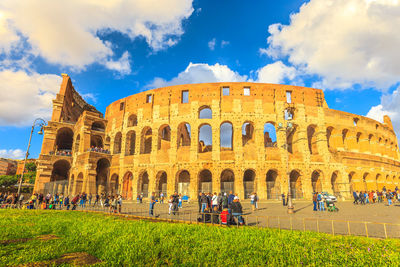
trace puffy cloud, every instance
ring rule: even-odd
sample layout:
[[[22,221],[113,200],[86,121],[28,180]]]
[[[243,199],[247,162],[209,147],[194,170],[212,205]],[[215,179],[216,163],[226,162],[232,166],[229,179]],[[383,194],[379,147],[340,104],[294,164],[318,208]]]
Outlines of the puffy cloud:
[[[59,90],[61,82],[61,77],[56,75],[47,74],[29,73],[21,70],[17,71],[8,69],[2,69],[0,73],[0,125],[13,125],[15,126],[30,125],[34,119],[40,117],[47,120],[51,117],[52,100],[54,99]]]
[[[154,88],[168,86],[172,85],[185,84],[219,82],[239,82],[247,80],[247,76],[243,76],[232,70],[226,65],[221,65],[217,63],[215,65],[201,64],[196,64],[190,63],[186,69],[178,74],[178,75],[169,81],[167,81],[161,78],[155,78],[152,83],[145,87],[148,88]]]
[[[125,52],[120,59],[115,61],[116,56],[112,48],[112,44],[100,38],[112,32],[119,32],[133,40],[139,37],[143,37],[152,49],[156,51],[175,44],[183,32],[181,22],[193,13],[192,0],[128,0],[106,1],[84,0],[72,0],[66,1],[61,4],[57,1],[47,0],[22,0],[18,1],[12,0],[3,0],[0,4],[0,51],[9,51],[15,42],[27,42],[31,48],[32,53],[40,55],[49,62],[82,70],[86,66],[95,62],[103,64],[108,68],[128,74],[130,70],[129,57]]]
[[[228,41],[222,40],[221,43],[221,48],[223,48],[229,45],[231,43]]]
[[[394,129],[396,133],[400,133],[400,104],[399,106],[400,100],[400,87],[399,87],[390,94],[384,94],[381,98],[381,102],[379,105],[371,107],[369,111],[366,116],[381,122],[383,122],[383,115],[387,115],[391,118]]]
[[[216,38],[214,38],[208,42],[208,45],[209,49],[213,51],[215,48],[216,42]]]
[[[287,66],[281,61],[277,61],[275,62],[267,65],[257,70],[257,82],[266,83],[284,83],[287,81],[294,81],[297,76],[297,71],[294,67],[288,66]]]
[[[400,0],[310,0],[301,7],[299,12],[290,16],[290,25],[274,24],[269,27],[268,49],[261,49],[260,54],[266,53],[274,58],[288,57],[289,62],[309,74],[321,76],[321,82],[315,85],[335,89],[345,89],[357,84],[363,87],[377,87],[384,90],[400,81],[400,54],[397,50],[400,46],[400,39],[397,33],[400,26]]]
[[[24,158],[24,154],[26,154],[20,149],[8,149],[10,150],[4,149],[0,149],[0,158],[18,159],[20,159]]]

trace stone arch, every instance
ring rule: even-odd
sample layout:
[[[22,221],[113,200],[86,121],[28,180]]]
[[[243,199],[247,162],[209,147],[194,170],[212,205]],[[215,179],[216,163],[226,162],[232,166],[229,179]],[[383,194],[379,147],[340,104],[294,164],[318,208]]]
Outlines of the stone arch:
[[[176,183],[175,191],[183,195],[189,195],[190,178],[190,174],[189,171],[185,170],[181,170],[177,172],[176,179],[177,182]]]
[[[141,135],[141,146],[140,153],[143,154],[150,154],[152,149],[152,130],[151,128],[147,126],[148,127],[143,128]]]
[[[210,107],[211,106],[208,106],[204,105],[199,108],[199,119],[212,119],[212,111]]]
[[[353,191],[359,190],[356,188],[356,184],[354,182],[354,178],[356,175],[357,174],[353,171],[348,174],[349,190],[352,195]]]
[[[364,173],[362,180],[362,188],[361,186],[362,190],[360,191],[368,191],[369,187],[370,188],[369,184],[371,183],[370,180],[370,174],[368,173]]]
[[[121,132],[119,132],[115,135],[114,140],[114,149],[113,153],[116,154],[117,154],[121,153],[122,137],[122,136]]]
[[[161,194],[162,192],[164,196],[167,197],[167,173],[164,171],[159,171],[156,176],[156,195],[160,196]]]
[[[111,139],[108,135],[105,140],[104,148],[107,150],[110,150]]]
[[[281,192],[280,184],[278,176],[278,171],[274,169],[270,169],[266,174],[267,194],[267,199],[279,199]]]
[[[386,180],[384,176],[378,173],[376,176],[376,186],[377,190],[382,191],[382,188],[385,186],[387,177],[389,176],[387,174],[386,178]]]
[[[158,138],[157,149],[159,150],[164,149],[168,149],[170,148],[171,134],[171,129],[169,125],[165,124],[165,125],[160,126],[158,134]]]
[[[322,192],[322,184],[321,179],[323,178],[323,174],[322,171],[318,170],[314,170],[311,176],[311,183],[313,192]]]
[[[67,192],[68,184],[69,173],[71,166],[69,162],[65,160],[57,160],[53,165],[52,171],[50,179],[50,183],[46,183],[45,187],[49,193],[54,194],[66,193]]]
[[[56,141],[56,146],[55,150],[58,151],[70,151],[72,150],[73,138],[74,134],[71,128],[67,127],[62,127],[64,128],[60,128],[57,132]]]
[[[75,183],[75,189],[74,194],[76,195],[82,193],[83,187],[83,183],[84,177],[82,172],[80,172],[77,177]]]
[[[144,195],[142,196],[144,197],[148,197],[149,192],[148,191],[149,180],[149,176],[147,172],[148,171],[143,171],[139,176],[137,188],[137,192]]]
[[[203,124],[199,126],[199,143],[198,152],[201,153],[212,151],[212,129],[210,125],[208,124]]]
[[[103,122],[99,121],[95,121],[94,123],[93,121],[91,128],[92,130],[104,132],[105,130],[105,126]]]
[[[296,199],[303,198],[302,183],[301,174],[299,170],[292,170],[290,173],[290,188],[291,194],[293,199]]]
[[[293,128],[287,132],[286,136],[287,140],[287,151],[292,154],[297,154],[301,152],[298,149],[298,143],[299,139],[298,136],[297,125],[293,125]]]
[[[135,154],[136,142],[136,132],[134,130],[130,130],[126,135],[126,142],[125,151],[126,149],[125,155],[133,155]]]
[[[125,199],[132,199],[133,196],[132,193],[133,176],[132,172],[128,171],[128,173],[127,171],[123,177],[122,190],[122,197]]]
[[[229,150],[233,150],[233,126],[231,122],[223,122],[220,126],[220,150],[223,151]]]
[[[77,153],[79,152],[80,142],[80,135],[79,133],[75,139],[74,147],[74,151],[72,152]]]
[[[92,147],[103,148],[103,140],[101,136],[97,135],[91,135],[90,146]]]
[[[229,194],[230,191],[235,192],[234,183],[235,178],[233,170],[229,169],[225,169],[221,172],[220,179],[220,187],[221,193],[225,193]]]
[[[190,124],[186,122],[183,122],[178,125],[177,134],[177,148],[181,147],[182,146],[190,146],[191,144],[191,129]]]
[[[307,135],[309,152],[314,155],[318,154],[317,139],[316,132],[317,126],[315,125],[309,125],[307,128]]]
[[[254,170],[252,169],[246,169],[243,175],[244,199],[245,198],[249,198],[250,195],[257,190],[255,180],[256,182],[256,174]]]
[[[136,114],[132,114],[128,117],[128,121],[127,126],[130,127],[137,126],[137,118]]]
[[[268,122],[264,124],[264,147],[276,147],[277,143],[276,134],[276,130],[275,126],[273,122]]]
[[[242,126],[242,146],[244,146],[248,143],[254,143],[254,126],[253,122],[249,121],[246,121]]]
[[[341,192],[340,191],[339,184],[339,180],[338,175],[339,177],[339,171],[334,171],[331,176],[331,187],[332,191],[335,196],[340,196]]]
[[[327,143],[328,149],[330,148],[334,149],[336,148],[333,143],[331,139],[332,135],[332,133],[334,130],[335,129],[331,126],[329,127],[327,127],[326,132]]]
[[[370,153],[375,153],[376,149],[375,151],[375,136],[373,134],[369,134],[368,136],[369,150]]]
[[[199,176],[198,181],[199,182],[198,189],[199,192],[212,192],[212,175],[211,171],[207,169],[203,169],[203,170],[199,172]]]
[[[102,193],[106,194],[107,192],[107,183],[109,172],[110,164],[109,160],[105,158],[102,158],[97,161],[96,174],[96,190],[97,194],[102,194]]]
[[[118,174],[115,173],[111,176],[110,181],[110,194],[112,195],[116,195],[120,193],[119,190],[119,178]]]

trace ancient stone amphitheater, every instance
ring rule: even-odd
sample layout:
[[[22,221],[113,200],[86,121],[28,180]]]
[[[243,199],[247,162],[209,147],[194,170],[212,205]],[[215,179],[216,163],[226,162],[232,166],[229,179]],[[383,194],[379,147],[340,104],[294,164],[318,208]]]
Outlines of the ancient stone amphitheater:
[[[330,109],[325,101],[323,90],[286,85],[251,83],[209,83],[173,86],[145,91],[116,101],[107,107],[105,117],[92,106],[88,105],[75,90],[68,75],[64,74],[59,94],[53,102],[53,114],[45,131],[35,187],[35,192],[74,194],[85,192],[89,194],[104,193],[114,194],[119,193],[126,199],[135,198],[138,193],[146,196],[151,192],[171,194],[175,191],[196,199],[198,192],[237,192],[242,199],[255,190],[262,199],[277,199],[290,188],[294,198],[311,198],[312,191],[326,191],[347,199],[353,190],[380,190],[385,186],[389,191],[400,184],[400,168],[398,142],[389,117],[385,116],[383,123],[358,115]]]

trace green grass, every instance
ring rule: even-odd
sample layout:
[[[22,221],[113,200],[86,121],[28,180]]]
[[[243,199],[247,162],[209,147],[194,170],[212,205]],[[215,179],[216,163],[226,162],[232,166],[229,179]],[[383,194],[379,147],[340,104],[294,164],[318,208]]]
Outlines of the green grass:
[[[58,235],[60,239],[43,241],[32,239],[25,243],[17,243],[6,245],[0,245],[0,265],[15,265],[53,259],[70,252],[87,252],[102,260],[101,265],[107,266],[118,265],[189,265],[237,266],[248,265],[252,266],[269,265],[277,266],[312,265],[335,266],[339,265],[354,266],[400,266],[400,240],[381,240],[358,237],[333,236],[311,232],[283,231],[272,229],[259,229],[247,227],[235,228],[214,227],[199,225],[173,224],[126,220],[118,217],[72,211],[0,210],[0,240],[31,238],[46,234]]]

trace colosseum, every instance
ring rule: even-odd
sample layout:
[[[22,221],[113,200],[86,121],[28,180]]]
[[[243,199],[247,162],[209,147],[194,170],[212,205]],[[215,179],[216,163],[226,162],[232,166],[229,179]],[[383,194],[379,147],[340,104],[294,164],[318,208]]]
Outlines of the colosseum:
[[[151,192],[171,194],[175,191],[193,198],[200,192],[236,192],[242,199],[255,190],[261,199],[278,199],[282,193],[290,190],[295,199],[310,199],[313,191],[324,191],[337,195],[342,199],[351,197],[352,190],[369,190],[396,189],[400,180],[400,167],[398,143],[390,118],[385,116],[382,123],[365,117],[328,108],[322,90],[288,85],[253,83],[208,83],[172,86],[145,91],[116,101],[107,107],[105,116],[83,100],[75,90],[68,75],[62,74],[63,78],[60,91],[53,103],[52,117],[45,129],[34,191],[45,193],[61,193],[73,195],[82,192],[93,194],[99,193],[120,194],[126,199],[136,198],[137,193],[146,196]]]

